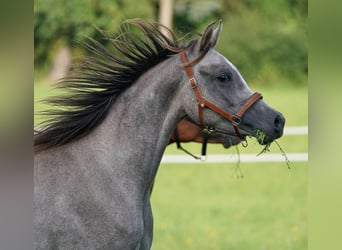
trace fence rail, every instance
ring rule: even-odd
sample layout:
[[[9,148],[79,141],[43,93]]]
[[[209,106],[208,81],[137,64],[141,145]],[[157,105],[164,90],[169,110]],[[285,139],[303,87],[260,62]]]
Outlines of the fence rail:
[[[284,135],[308,135],[308,126],[293,126],[289,127],[285,127],[284,130]]]
[[[256,154],[249,154],[240,154],[240,162],[284,162],[285,160],[284,156],[279,153],[267,153],[256,156]],[[201,162],[193,158],[188,155],[176,154],[173,155],[169,154],[165,154],[162,159],[161,163],[182,163],[187,164],[199,163]],[[213,154],[208,156],[205,162],[208,163],[228,163],[232,162],[233,163],[238,161],[238,154]],[[298,126],[294,127],[285,127],[284,131],[284,135],[308,135],[308,126]],[[290,162],[304,162],[308,161],[308,152],[302,153],[285,153]]]
[[[257,156],[254,154],[240,154],[240,162],[285,162],[285,158],[282,154],[272,153],[268,153]],[[238,160],[238,156],[235,154],[215,154],[213,155],[208,155],[207,159],[206,159],[205,163],[236,163]],[[187,155],[164,155],[162,159],[161,163],[181,163],[188,164],[199,163],[201,162]],[[308,161],[308,153],[290,153],[286,155],[290,162],[303,162]]]

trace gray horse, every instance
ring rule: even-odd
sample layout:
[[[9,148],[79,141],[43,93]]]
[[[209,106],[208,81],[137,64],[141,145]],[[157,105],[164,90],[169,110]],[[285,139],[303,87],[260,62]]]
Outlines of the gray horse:
[[[244,140],[246,136],[254,136],[261,131],[264,136],[260,143],[267,144],[282,136],[285,120],[281,114],[270,107],[262,100],[261,95],[252,92],[234,65],[218,52],[213,49],[218,39],[222,24],[211,23],[198,39],[181,45],[171,32],[166,36],[160,31],[161,26],[156,23],[135,19],[126,22],[121,33],[116,37],[104,37],[112,46],[111,50],[107,49],[98,41],[90,39],[84,46],[93,54],[74,65],[68,77],[61,82],[66,94],[53,98],[49,102],[60,109],[51,110],[46,113],[50,118],[40,131],[35,134],[35,170],[34,174],[35,186],[35,249],[151,249],[153,233],[153,221],[150,200],[150,191],[164,151],[169,141],[170,135],[180,120],[187,116],[209,133],[220,133],[235,137],[232,144],[236,144]],[[133,26],[135,32],[130,31]]]

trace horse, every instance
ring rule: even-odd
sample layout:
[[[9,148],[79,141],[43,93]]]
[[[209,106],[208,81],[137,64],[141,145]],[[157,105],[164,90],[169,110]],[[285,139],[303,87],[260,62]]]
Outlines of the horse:
[[[90,54],[74,64],[68,76],[61,82],[62,94],[48,101],[57,108],[45,112],[50,117],[34,137],[35,150],[34,167],[34,215],[35,249],[138,249],[143,250],[151,248],[153,237],[153,219],[150,200],[150,189],[154,181],[163,153],[178,122],[187,116],[208,134],[221,134],[233,137],[235,144],[244,141],[247,136],[254,136],[262,130],[263,140],[258,140],[261,145],[267,145],[282,136],[285,120],[282,114],[268,105],[263,99],[261,94],[252,91],[235,66],[214,48],[218,40],[222,27],[222,21],[210,23],[201,35],[189,42],[178,40],[172,31],[155,22],[138,19],[132,19],[124,22],[120,33],[116,36],[110,36],[102,32],[104,38],[111,46],[106,48],[102,42],[91,38],[84,44]],[[168,36],[160,29],[167,30]]]

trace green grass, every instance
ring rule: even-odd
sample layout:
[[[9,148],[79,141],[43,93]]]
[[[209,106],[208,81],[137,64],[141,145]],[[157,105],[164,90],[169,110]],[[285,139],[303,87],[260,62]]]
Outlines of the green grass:
[[[288,170],[285,163],[264,163],[240,164],[245,177],[241,179],[233,178],[235,164],[204,164],[184,165],[162,164],[158,173],[152,197],[152,204],[155,223],[153,249],[216,249],[236,249],[240,250],[269,249],[285,250],[296,249],[307,249],[307,210],[306,206],[307,194],[307,163],[292,163],[292,169]]]

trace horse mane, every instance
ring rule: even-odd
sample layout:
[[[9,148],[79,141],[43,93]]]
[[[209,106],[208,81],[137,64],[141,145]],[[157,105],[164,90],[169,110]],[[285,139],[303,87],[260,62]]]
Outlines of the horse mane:
[[[197,40],[192,41],[188,45],[179,46],[179,42],[172,31],[162,25],[152,21],[144,21],[140,19],[133,19],[124,22],[118,35],[114,37],[111,37],[102,32],[103,37],[110,45],[110,50],[98,41],[94,39],[90,38],[84,44],[85,48],[90,52],[90,55],[86,56],[78,62],[73,64],[69,72],[68,76],[59,81],[57,88],[62,89],[64,94],[48,98],[43,102],[51,105],[56,108],[41,112],[41,114],[49,118],[47,120],[39,124],[40,129],[35,131],[34,138],[35,151],[40,151],[53,147],[63,145],[80,138],[88,134],[98,125],[103,121],[117,97],[133,84],[139,77],[149,69],[173,55],[193,46]],[[131,31],[131,27],[135,29],[135,33]],[[167,31],[166,35],[161,31]]]

